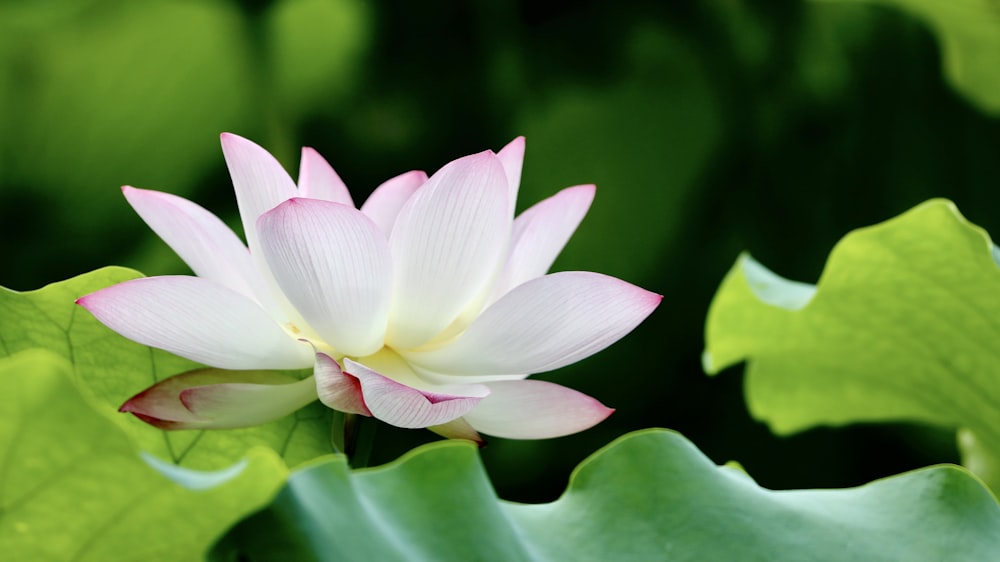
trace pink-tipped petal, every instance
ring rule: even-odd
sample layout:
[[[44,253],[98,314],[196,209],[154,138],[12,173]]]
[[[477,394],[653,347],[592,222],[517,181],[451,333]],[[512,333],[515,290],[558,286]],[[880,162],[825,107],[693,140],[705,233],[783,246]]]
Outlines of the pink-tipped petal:
[[[202,207],[186,199],[171,194],[125,186],[121,189],[128,202],[153,231],[171,247],[198,276],[214,281],[256,300],[265,290],[260,276],[246,247],[236,234],[217,217]]]
[[[344,373],[337,362],[325,354],[317,353],[314,374],[318,396],[321,402],[332,409],[347,413],[358,414],[371,417],[371,412],[364,403],[360,381],[356,377]]]
[[[376,225],[358,210],[341,204],[312,199],[294,198],[263,215],[258,222],[263,253],[274,277],[289,300],[324,341],[341,353],[357,356],[369,355],[382,348],[387,322],[392,286],[392,262],[387,241]]]
[[[444,437],[450,439],[463,439],[472,441],[480,447],[486,446],[486,442],[472,426],[463,418],[458,418],[444,424],[428,427],[427,429]]]
[[[442,374],[463,375],[508,375],[549,371],[570,364],[600,351],[630,332],[656,308],[662,297],[613,277],[591,272],[562,272],[543,276],[518,286],[482,313],[454,343],[431,351],[405,353],[405,357],[416,365]]]
[[[258,246],[258,237],[256,231],[256,222],[259,216],[288,199],[298,195],[295,183],[282,166],[271,154],[258,145],[240,136],[224,132],[221,136],[221,144],[234,187],[246,238],[251,251],[255,253]]]
[[[426,182],[428,178],[424,171],[411,171],[389,179],[376,188],[361,207],[361,211],[375,222],[387,237],[391,234],[393,226],[402,207],[418,188]]]
[[[464,416],[470,425],[480,432],[499,437],[514,439],[543,439],[563,436],[583,431],[606,419],[614,410],[605,406],[595,399],[579,392],[550,382],[535,380],[523,380],[488,383],[492,393]]]
[[[404,428],[421,428],[442,425],[466,414],[482,400],[482,396],[465,396],[440,393],[417,389],[398,382],[364,365],[344,358],[344,371],[360,380],[365,404],[373,416],[391,425]]]
[[[499,272],[506,254],[511,225],[507,207],[507,183],[505,173],[496,155],[487,151],[450,162],[436,173],[405,203],[398,216],[390,238],[393,260],[396,267],[388,339],[394,347],[402,349],[417,347],[434,338],[453,322],[475,299],[485,299],[488,286]]]
[[[595,189],[594,185],[582,185],[564,189],[555,195],[538,203],[525,211],[515,219],[512,232],[510,253],[503,273],[498,281],[494,295],[496,299],[526,281],[542,276],[547,272],[586,214],[594,198]]]
[[[308,345],[293,339],[258,305],[243,295],[209,280],[187,276],[165,276],[137,279],[118,284],[80,298],[77,302],[109,328],[134,341],[171,352],[204,364],[225,369],[291,369],[312,366],[312,354]]]
[[[501,149],[497,155],[503,166],[508,180],[510,213],[512,217],[514,212],[521,179],[525,149],[525,139],[522,135],[514,139]]]
[[[325,200],[355,207],[347,187],[340,177],[330,165],[318,152],[311,148],[303,147],[301,155],[298,187],[300,196],[309,198]]]
[[[188,388],[180,392],[180,400],[191,412],[200,418],[207,420],[208,426],[214,429],[225,429],[257,426],[285,417],[317,399],[316,384],[310,377],[302,380],[291,379],[284,383],[253,383],[237,382]]]
[[[216,369],[199,369],[168,378],[137,394],[124,403],[118,411],[131,413],[142,420],[161,429],[226,429],[255,426],[284,417],[316,399],[315,385],[311,379],[298,380],[270,371],[223,371]]]
[[[214,369],[200,369],[171,377],[161,381],[131,397],[119,408],[119,412],[131,413],[143,421],[161,429],[169,430],[176,429],[197,429],[203,421],[186,408],[180,400],[180,393],[191,386],[214,384],[227,381],[226,377],[221,376],[222,371]]]

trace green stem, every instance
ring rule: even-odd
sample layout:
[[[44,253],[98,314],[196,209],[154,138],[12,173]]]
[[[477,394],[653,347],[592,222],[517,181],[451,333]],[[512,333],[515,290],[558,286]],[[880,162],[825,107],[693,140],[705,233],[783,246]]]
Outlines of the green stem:
[[[368,466],[379,422],[375,418],[363,417],[357,416],[355,426],[356,438],[354,442],[355,448],[352,455],[349,456],[352,468],[363,468]]]
[[[346,454],[347,449],[345,436],[346,418],[347,414],[333,409],[331,427],[331,433],[330,437],[331,445],[335,453],[340,454]]]
[[[334,410],[332,419],[331,436],[331,444],[335,452],[346,455],[352,468],[362,468],[368,465],[377,428],[377,420],[353,414],[347,414]]]

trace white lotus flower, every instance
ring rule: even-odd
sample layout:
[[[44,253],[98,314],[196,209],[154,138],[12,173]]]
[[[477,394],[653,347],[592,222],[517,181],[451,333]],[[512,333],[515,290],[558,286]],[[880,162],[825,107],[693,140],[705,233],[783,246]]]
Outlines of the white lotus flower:
[[[477,431],[508,438],[544,438],[569,434],[591,427],[613,412],[591,397],[555,384],[526,378],[529,374],[553,370],[592,355],[626,335],[656,308],[662,297],[617,279],[589,271],[545,274],[589,208],[595,189],[590,185],[568,188],[513,218],[524,150],[523,137],[514,140],[498,153],[487,151],[452,161],[428,179],[422,171],[403,174],[383,183],[358,210],[334,169],[313,149],[303,149],[298,186],[268,152],[244,138],[224,133],[221,144],[233,181],[249,250],[221,220],[193,202],[166,193],[123,187],[127,200],[152,229],[183,258],[197,276],[165,276],[135,279],[92,293],[77,301],[107,326],[128,338],[218,368],[190,372],[162,381],[130,399],[122,408],[161,428],[222,428],[254,425],[281,417],[316,399],[337,410],[374,417],[402,428],[429,428],[445,436],[479,439]],[[315,375],[300,382],[263,370],[311,367]]]

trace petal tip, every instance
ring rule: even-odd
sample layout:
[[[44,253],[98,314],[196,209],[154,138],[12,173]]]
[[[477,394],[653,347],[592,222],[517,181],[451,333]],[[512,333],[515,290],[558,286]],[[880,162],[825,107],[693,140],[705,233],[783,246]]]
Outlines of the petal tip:
[[[165,419],[151,415],[144,410],[141,403],[152,391],[153,387],[146,389],[131,397],[118,408],[117,412],[131,414],[139,420],[157,428],[165,430],[171,430],[184,429],[190,426],[182,421]]]
[[[522,150],[525,146],[526,142],[525,136],[519,135],[507,143],[501,150],[516,149]]]
[[[236,134],[228,132],[224,132],[220,134],[220,141],[224,151],[228,148],[234,148],[239,145],[245,145],[260,146],[246,138]]]
[[[79,297],[75,299],[74,303],[93,313],[93,308],[96,303],[91,302],[96,298],[98,298],[98,294],[104,290],[99,290]]]
[[[159,429],[166,430],[188,429],[187,425],[180,422],[165,420],[153,417],[134,411],[129,411],[133,416],[142,421]]]

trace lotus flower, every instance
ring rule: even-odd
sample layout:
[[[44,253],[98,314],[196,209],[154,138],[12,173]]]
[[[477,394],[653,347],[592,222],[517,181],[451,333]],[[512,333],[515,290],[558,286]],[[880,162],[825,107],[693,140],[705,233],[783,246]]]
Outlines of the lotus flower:
[[[530,374],[557,369],[598,352],[627,334],[655,309],[662,297],[615,278],[587,271],[545,274],[584,216],[595,194],[592,184],[567,188],[513,218],[524,152],[524,138],[515,139],[498,153],[486,151],[450,162],[429,178],[419,170],[394,177],[377,188],[359,210],[333,168],[313,149],[303,148],[298,185],[266,150],[242,137],[223,133],[222,147],[234,185],[247,246],[218,218],[195,203],[167,193],[124,187],[123,194],[144,221],[190,266],[196,276],[164,276],[134,279],[90,294],[77,301],[105,325],[129,339],[214,367],[167,378],[130,399],[121,408],[156,426],[168,429],[245,427],[277,419],[317,399],[333,409],[376,418],[403,428],[428,428],[445,436],[480,440],[478,432],[509,438],[549,438],[581,431],[605,419],[613,411],[589,396],[556,384],[525,378]],[[270,370],[310,368],[314,375],[300,381]]]

